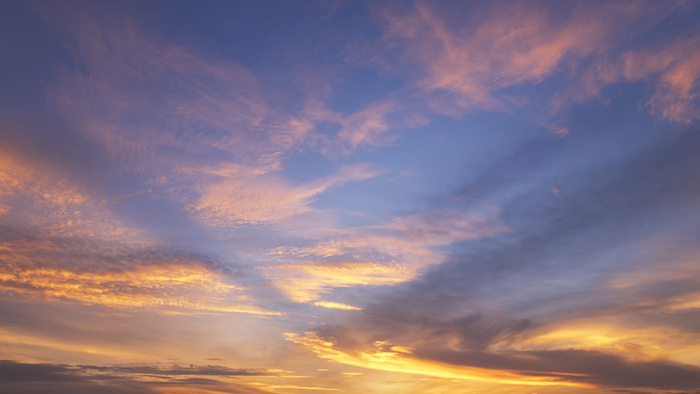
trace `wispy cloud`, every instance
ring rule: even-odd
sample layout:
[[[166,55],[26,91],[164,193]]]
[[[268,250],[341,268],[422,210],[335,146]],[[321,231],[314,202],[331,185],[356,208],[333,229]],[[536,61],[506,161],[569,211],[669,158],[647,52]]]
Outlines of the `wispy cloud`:
[[[287,339],[294,342],[308,347],[319,356],[333,361],[366,368],[432,376],[451,379],[478,380],[504,384],[539,385],[564,385],[586,387],[588,384],[566,381],[566,373],[558,374],[554,373],[537,376],[531,373],[521,375],[516,372],[507,372],[495,369],[491,370],[475,367],[452,365],[445,363],[437,363],[412,357],[411,352],[407,352],[402,348],[394,346],[386,342],[377,341],[372,348],[363,350],[355,354],[350,354],[337,348],[333,338],[320,338],[314,332],[309,332],[304,337],[291,334],[287,335]]]
[[[66,389],[70,388],[74,392],[89,392],[94,389],[110,393],[114,392],[139,393],[170,392],[173,387],[185,385],[199,392],[216,393],[268,393],[270,392],[241,383],[230,382],[230,378],[267,375],[267,371],[236,369],[213,365],[191,366],[183,367],[175,365],[164,368],[160,366],[146,365],[137,366],[131,365],[100,366],[56,364],[39,364],[21,363],[8,360],[0,360],[0,379],[6,387],[24,393],[37,393],[43,390],[51,390],[51,384],[59,384]]]
[[[28,226],[42,229],[45,233],[57,236],[75,236],[106,240],[120,240],[146,246],[150,241],[146,233],[133,224],[123,220],[106,208],[82,179],[76,179],[76,174],[63,167],[70,159],[64,160],[64,156],[74,154],[70,151],[62,152],[57,148],[53,152],[58,158],[47,158],[41,147],[33,147],[35,151],[25,151],[28,141],[13,146],[9,145],[15,135],[25,134],[29,139],[44,137],[29,126],[3,119],[2,127],[8,141],[0,146],[0,209],[4,223],[22,227]]]
[[[278,175],[258,172],[250,169],[226,166],[213,172],[219,177],[206,186],[200,199],[192,208],[202,219],[206,223],[212,225],[235,226],[241,224],[258,224],[277,223],[291,217],[311,211],[310,205],[316,196],[331,188],[350,182],[369,179],[380,175],[383,171],[366,164],[342,167],[338,173],[307,184],[293,185]]]
[[[120,309],[147,308],[164,313],[238,312],[259,315],[277,315],[281,314],[254,306],[242,287],[227,282],[221,272],[215,271],[213,265],[205,261],[198,261],[198,256],[122,244],[107,245],[103,240],[98,244],[92,239],[77,240],[69,238],[54,237],[39,233],[22,233],[3,226],[0,231],[5,241],[0,244],[0,254],[4,262],[0,275],[0,289],[6,294],[23,295],[27,297],[55,302],[66,301],[89,305],[101,305]]]
[[[481,212],[463,212],[448,209],[422,212],[417,214],[395,218],[381,225],[351,228],[327,228],[314,231],[310,234],[318,236],[325,233],[330,239],[312,239],[312,246],[283,246],[276,248],[271,256],[286,263],[261,267],[265,276],[272,280],[294,301],[305,302],[314,300],[335,288],[349,287],[361,285],[370,286],[392,285],[408,281],[417,277],[425,267],[446,262],[447,256],[436,249],[455,242],[492,236],[511,229],[498,221],[498,211],[492,207]]]
[[[458,23],[447,7],[418,2],[412,10],[384,12],[388,27],[386,37],[389,42],[404,49],[405,59],[419,65],[423,75],[415,83],[431,95],[429,102],[433,110],[453,115],[482,110],[509,112],[524,106],[554,130],[566,130],[558,119],[561,110],[590,99],[605,100],[602,90],[615,82],[647,80],[653,87],[653,93],[648,105],[652,113],[672,121],[686,123],[697,118],[697,97],[694,92],[698,82],[696,62],[697,34],[679,40],[670,47],[648,45],[644,50],[627,50],[630,41],[642,35],[673,13],[684,12],[682,3],[572,3],[563,8],[534,7],[530,4],[511,2],[469,6],[469,24],[460,18]],[[524,89],[536,87],[536,91]]]

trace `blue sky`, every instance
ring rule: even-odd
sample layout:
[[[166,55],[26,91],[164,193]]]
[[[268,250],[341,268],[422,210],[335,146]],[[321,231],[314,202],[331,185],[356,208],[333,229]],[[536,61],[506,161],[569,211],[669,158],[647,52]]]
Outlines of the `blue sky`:
[[[592,393],[605,392],[686,393],[700,390],[698,198],[700,93],[700,8],[688,1],[394,2],[80,2],[7,1],[0,5],[0,290],[0,378],[12,392],[219,393],[298,393],[316,391],[359,393]]]

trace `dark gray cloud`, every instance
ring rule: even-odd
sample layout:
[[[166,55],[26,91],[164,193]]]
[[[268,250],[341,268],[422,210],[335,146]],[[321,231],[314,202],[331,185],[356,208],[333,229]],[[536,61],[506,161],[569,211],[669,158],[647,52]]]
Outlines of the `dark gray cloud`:
[[[199,366],[197,365],[181,366],[174,365],[168,368],[162,368],[147,365],[141,366],[97,366],[79,365],[76,367],[88,371],[97,371],[107,373],[132,374],[158,375],[179,376],[183,375],[206,376],[252,376],[268,375],[270,374],[259,370],[233,369],[226,367],[214,365],[207,365]]]
[[[91,393],[95,392],[114,393],[152,393],[156,391],[144,385],[137,385],[122,377],[105,375],[97,377],[85,376],[83,368],[74,366],[58,364],[34,364],[20,363],[8,360],[0,360],[0,380],[3,392],[22,393]]]
[[[66,381],[79,381],[84,379],[74,373],[78,370],[64,365],[44,364],[27,364],[19,363],[8,360],[0,360],[0,380],[8,382],[20,382],[24,381],[43,382]]]
[[[525,375],[536,376],[555,376],[570,373],[563,380],[609,387],[646,388],[668,390],[700,389],[700,368],[666,361],[645,361],[631,362],[617,356],[595,351],[573,350],[512,352],[508,354],[491,354],[479,352],[465,352],[443,351],[432,349],[417,349],[416,356],[436,361],[459,365],[517,371]]]
[[[10,360],[0,360],[0,384],[4,387],[3,392],[24,393],[88,393],[92,392],[119,393],[155,393],[158,386],[175,385],[179,387],[190,387],[194,390],[201,386],[215,386],[222,391],[234,393],[264,393],[266,392],[238,384],[225,383],[213,377],[261,376],[270,374],[259,370],[236,369],[215,365],[199,365],[160,367],[150,365],[132,366],[104,366],[53,364],[38,364],[22,363]],[[138,381],[139,376],[157,376],[163,381],[149,382]]]

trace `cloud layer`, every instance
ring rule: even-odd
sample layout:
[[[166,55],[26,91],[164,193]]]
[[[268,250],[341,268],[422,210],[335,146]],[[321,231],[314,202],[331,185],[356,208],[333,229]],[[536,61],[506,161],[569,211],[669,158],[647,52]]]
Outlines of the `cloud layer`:
[[[453,392],[542,393],[643,392],[684,393],[700,390],[698,227],[700,120],[700,8],[692,2],[426,2],[275,3],[9,2],[0,16],[1,69],[0,120],[0,357],[0,382],[12,392],[289,393],[312,391],[435,393]]]

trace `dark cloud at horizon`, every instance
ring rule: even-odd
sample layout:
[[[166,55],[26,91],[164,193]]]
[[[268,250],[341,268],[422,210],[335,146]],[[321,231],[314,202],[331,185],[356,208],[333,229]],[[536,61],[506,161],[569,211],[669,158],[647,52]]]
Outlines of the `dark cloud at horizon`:
[[[227,367],[210,365],[181,367],[174,365],[169,368],[145,365],[141,366],[102,366],[26,363],[21,363],[9,360],[0,360],[0,380],[5,388],[18,393],[67,392],[86,393],[98,391],[108,393],[152,393],[159,392],[158,387],[166,387],[170,385],[203,386],[220,387],[226,390],[223,381],[205,377],[229,377],[270,375],[265,372],[254,370],[232,369]],[[225,391],[235,393],[265,393],[266,391],[243,388],[243,391]],[[159,377],[159,381],[142,381],[142,377]],[[189,376],[181,379],[180,376]]]

